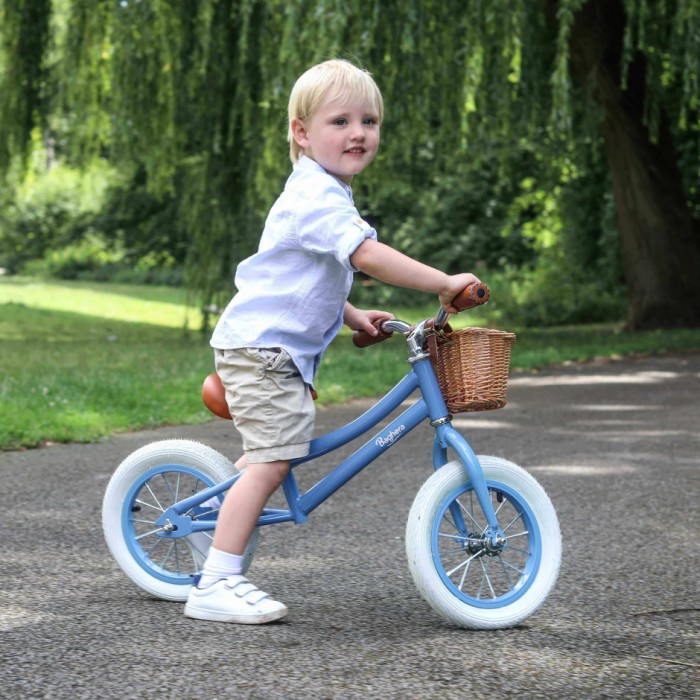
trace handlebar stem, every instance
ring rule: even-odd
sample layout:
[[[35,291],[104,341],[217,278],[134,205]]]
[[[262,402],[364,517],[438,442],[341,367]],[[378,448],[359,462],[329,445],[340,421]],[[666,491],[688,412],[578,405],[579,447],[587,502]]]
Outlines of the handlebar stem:
[[[427,335],[425,327],[429,319],[427,319],[420,322],[409,334],[407,340],[409,351],[408,363],[412,364],[420,360],[428,358],[429,354],[426,350],[426,337]]]
[[[451,315],[448,313],[441,307],[438,312],[435,318],[435,326],[436,330],[439,330],[445,326]]]
[[[420,322],[415,326],[399,319],[393,319],[382,322],[381,327],[381,332],[389,334],[395,332],[399,332],[405,336],[408,344],[408,362],[412,364],[418,361],[430,357],[429,352],[426,351],[427,343],[427,336],[428,332],[434,332],[432,326],[432,319],[426,319]],[[427,331],[426,326],[431,321],[431,328]]]

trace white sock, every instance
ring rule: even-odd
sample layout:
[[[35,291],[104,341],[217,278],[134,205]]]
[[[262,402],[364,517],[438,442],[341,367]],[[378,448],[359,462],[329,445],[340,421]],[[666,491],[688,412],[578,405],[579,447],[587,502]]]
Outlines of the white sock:
[[[240,575],[243,570],[243,565],[244,559],[243,555],[234,555],[211,547],[208,554],[201,573],[201,577],[198,583],[198,588],[205,588],[220,580],[232,575]]]

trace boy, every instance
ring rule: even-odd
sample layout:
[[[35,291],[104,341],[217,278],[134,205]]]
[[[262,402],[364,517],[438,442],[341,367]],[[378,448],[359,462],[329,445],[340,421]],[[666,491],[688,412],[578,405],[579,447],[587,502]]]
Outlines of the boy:
[[[376,336],[375,321],[392,318],[389,312],[357,309],[347,302],[354,272],[358,269],[384,282],[436,294],[447,312],[456,312],[450,302],[463,288],[478,279],[467,273],[449,276],[377,242],[375,230],[361,218],[352,201],[351,180],[371,163],[378,149],[383,111],[382,96],[370,74],[343,60],[330,60],[312,67],[297,80],[289,99],[289,130],[290,154],[294,170],[268,216],[257,253],[239,264],[235,281],[238,291],[218,321],[212,337],[217,371],[224,385],[232,416],[243,440],[244,456],[235,466],[245,470],[224,499],[208,558],[189,595],[184,614],[192,618],[259,625],[285,616],[288,609],[242,576],[243,555],[264,505],[288,473],[290,460],[307,455],[314,425],[313,381],[321,356],[343,323]]]

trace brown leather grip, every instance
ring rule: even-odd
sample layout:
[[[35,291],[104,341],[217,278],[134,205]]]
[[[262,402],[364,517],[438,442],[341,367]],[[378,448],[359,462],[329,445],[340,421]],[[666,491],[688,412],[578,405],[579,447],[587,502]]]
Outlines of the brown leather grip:
[[[373,336],[363,330],[357,330],[352,333],[352,341],[355,346],[359,348],[364,348],[374,344],[381,343],[393,335],[393,333],[386,333],[382,331],[381,326],[384,320],[378,320],[374,325],[380,333],[376,336]]]
[[[490,295],[490,290],[484,283],[474,283],[464,288],[451,302],[459,311],[462,311],[488,302]]]

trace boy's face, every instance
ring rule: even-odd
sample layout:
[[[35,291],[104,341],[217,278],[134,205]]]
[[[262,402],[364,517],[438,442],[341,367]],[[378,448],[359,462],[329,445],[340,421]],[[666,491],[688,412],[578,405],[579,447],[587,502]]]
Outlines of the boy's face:
[[[292,128],[294,136],[306,155],[314,160],[328,172],[349,185],[354,175],[358,174],[372,162],[379,146],[380,134],[379,118],[373,109],[371,103],[349,99],[334,99],[322,103],[310,120],[292,120]]]

